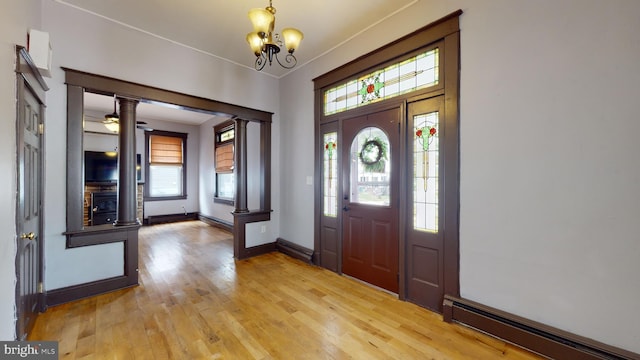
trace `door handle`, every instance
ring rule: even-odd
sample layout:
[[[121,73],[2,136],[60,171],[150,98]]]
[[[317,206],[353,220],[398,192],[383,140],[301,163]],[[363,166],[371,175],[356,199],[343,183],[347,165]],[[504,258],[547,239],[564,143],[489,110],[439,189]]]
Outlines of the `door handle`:
[[[35,232],[31,232],[27,234],[25,233],[21,234],[20,237],[21,239],[25,239],[34,240],[36,236],[34,233]]]
[[[348,211],[351,209],[347,206],[345,206],[341,209],[344,211]]]

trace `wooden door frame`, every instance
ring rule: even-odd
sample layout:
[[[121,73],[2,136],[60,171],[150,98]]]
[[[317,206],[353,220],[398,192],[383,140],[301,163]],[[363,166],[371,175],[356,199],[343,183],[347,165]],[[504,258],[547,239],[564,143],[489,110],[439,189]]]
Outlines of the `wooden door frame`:
[[[21,98],[24,91],[30,91],[40,104],[40,121],[43,127],[45,123],[45,93],[49,89],[31,57],[24,47],[17,45],[16,50],[16,95],[17,99]],[[37,303],[37,311],[43,312],[46,307],[44,290],[42,284],[44,268],[44,246],[45,242],[44,229],[44,194],[45,182],[44,178],[45,172],[45,136],[43,131],[39,136],[40,154],[38,168],[40,175],[37,191],[40,193],[39,200],[38,235],[38,243],[37,256],[38,260],[37,277],[38,288]],[[23,331],[27,332],[31,329],[21,329],[20,296],[19,288],[20,284],[19,250],[21,241],[20,237],[16,232],[16,240],[17,248],[15,261],[16,273],[16,335],[19,341]],[[20,157],[18,153],[21,149],[23,132],[20,115],[22,102],[17,100],[16,107],[16,164],[17,186],[20,186]],[[20,211],[19,198],[16,202],[16,230],[20,229]]]
[[[448,162],[444,170],[445,182],[443,187],[445,203],[454,205],[446,207],[444,216],[447,227],[447,240],[444,246],[444,266],[445,271],[444,288],[444,295],[459,296],[459,111],[460,28],[459,17],[463,11],[458,10],[406,36],[401,38],[314,79],[315,133],[315,150],[314,220],[314,248],[313,263],[324,267],[322,257],[323,249],[321,229],[323,214],[322,204],[323,148],[321,126],[324,130],[336,127],[338,142],[341,143],[341,131],[343,119],[358,112],[374,112],[376,107],[404,102],[401,123],[401,166],[406,169],[407,163],[407,148],[406,109],[408,103],[439,95],[445,95],[445,124],[449,132],[455,134],[442,150],[447,153]],[[418,50],[431,46],[436,43],[442,50],[440,61],[443,71],[439,85],[393,98],[360,108],[326,116],[324,114],[324,92],[332,87],[358,77],[379,68],[408,58]],[[399,296],[402,300],[406,299],[406,246],[404,225],[399,227],[400,253],[399,265],[400,269]],[[401,185],[400,194],[400,222],[406,221],[408,217],[407,189]],[[400,177],[401,184],[407,184],[407,175],[402,171]],[[341,273],[340,265],[327,267],[332,270]],[[336,223],[339,230],[343,229],[339,215]]]

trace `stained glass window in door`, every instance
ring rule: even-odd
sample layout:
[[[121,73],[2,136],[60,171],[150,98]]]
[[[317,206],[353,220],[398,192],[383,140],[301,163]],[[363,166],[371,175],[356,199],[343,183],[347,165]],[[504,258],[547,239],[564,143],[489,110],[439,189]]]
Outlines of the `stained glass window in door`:
[[[413,133],[414,184],[413,188],[414,210],[414,228],[418,230],[434,232],[438,232],[439,190],[439,112],[432,112],[415,116],[413,119],[415,127]]]
[[[350,151],[350,202],[370,205],[387,206],[390,204],[390,183],[391,177],[390,148],[387,134],[382,130],[376,127],[367,127],[359,132],[353,140]]]
[[[338,203],[337,202],[338,186],[337,179],[338,157],[337,132],[325,133],[323,139],[324,146],[323,169],[323,212],[325,216],[333,217],[337,216]]]

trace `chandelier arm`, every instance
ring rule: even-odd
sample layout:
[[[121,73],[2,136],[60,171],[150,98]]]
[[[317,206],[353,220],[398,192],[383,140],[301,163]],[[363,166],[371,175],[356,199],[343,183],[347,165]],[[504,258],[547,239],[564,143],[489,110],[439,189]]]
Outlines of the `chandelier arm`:
[[[254,66],[257,71],[260,71],[265,67],[266,63],[267,62],[263,52],[261,55],[256,57],[255,66]]]
[[[293,54],[289,53],[288,52],[284,59],[285,64],[284,65],[276,55],[275,57],[276,59],[279,64],[283,67],[287,69],[290,69],[296,66],[297,62],[297,60]]]

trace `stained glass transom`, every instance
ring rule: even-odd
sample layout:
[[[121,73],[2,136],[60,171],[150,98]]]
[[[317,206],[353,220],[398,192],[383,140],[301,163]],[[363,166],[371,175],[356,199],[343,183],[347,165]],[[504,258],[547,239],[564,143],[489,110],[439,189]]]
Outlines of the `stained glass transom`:
[[[337,140],[337,132],[333,132],[324,134],[323,139],[324,148],[323,167],[323,212],[325,216],[336,217],[338,206],[337,200],[338,188],[337,179],[338,155],[336,138]]]
[[[415,128],[414,129],[413,140],[414,176],[413,194],[414,204],[414,229],[419,230],[433,232],[438,232],[439,192],[439,116],[438,112],[425,113],[414,117]]]
[[[328,115],[358,107],[420,89],[438,84],[439,78],[439,52],[436,48],[401,62],[400,62],[327,90],[324,95],[324,114]]]
[[[353,140],[350,151],[350,191],[351,197],[350,202],[370,205],[385,206],[389,206],[390,202],[391,159],[389,142],[387,134],[382,130],[376,127],[367,127],[359,132]]]

